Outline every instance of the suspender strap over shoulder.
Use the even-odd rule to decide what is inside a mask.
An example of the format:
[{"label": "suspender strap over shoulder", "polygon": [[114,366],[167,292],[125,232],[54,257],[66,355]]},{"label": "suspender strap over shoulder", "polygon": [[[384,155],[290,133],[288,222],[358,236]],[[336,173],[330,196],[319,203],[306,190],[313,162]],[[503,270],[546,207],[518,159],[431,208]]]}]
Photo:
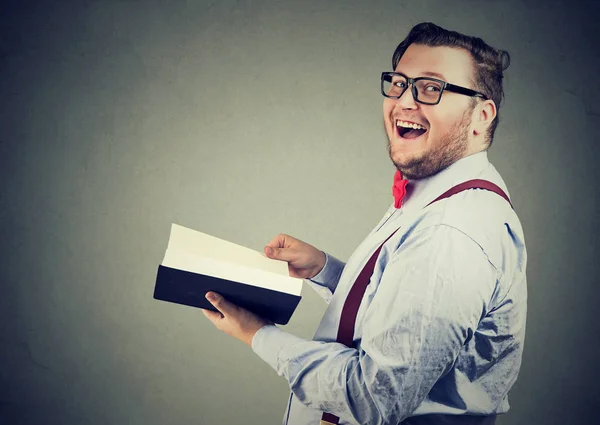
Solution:
[{"label": "suspender strap over shoulder", "polygon": [[472,189],[482,189],[494,192],[505,199],[510,205],[514,210],[514,208],[509,198],[503,190],[499,187],[493,183],[489,181],[481,179],[475,179],[466,181],[453,187],[435,199],[426,206],[428,206],[435,202],[449,197],[465,190]]}]

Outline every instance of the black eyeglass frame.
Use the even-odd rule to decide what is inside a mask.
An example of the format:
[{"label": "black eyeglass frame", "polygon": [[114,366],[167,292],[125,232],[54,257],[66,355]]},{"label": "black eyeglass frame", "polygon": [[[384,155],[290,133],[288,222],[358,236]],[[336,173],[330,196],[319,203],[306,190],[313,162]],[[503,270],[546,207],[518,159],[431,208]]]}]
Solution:
[{"label": "black eyeglass frame", "polygon": [[[488,97],[481,93],[471,89],[449,83],[445,81],[430,77],[422,77],[410,78],[401,73],[395,72],[382,72],[381,77],[381,92],[384,97],[392,99],[398,99],[405,93],[409,86],[411,86],[411,91],[413,95],[413,99],[417,102],[428,105],[437,105],[441,101],[442,95],[445,90],[472,97],[478,97],[484,100],[488,100]],[[418,99],[418,95],[415,83],[420,80],[434,81],[441,84],[441,90],[437,102],[431,103],[422,101]],[[403,90],[401,94],[397,96],[391,96],[386,93],[384,89],[384,82],[386,81],[390,83],[393,76],[400,76],[406,79],[407,83],[407,87]],[[390,78],[386,80],[386,76]]]}]

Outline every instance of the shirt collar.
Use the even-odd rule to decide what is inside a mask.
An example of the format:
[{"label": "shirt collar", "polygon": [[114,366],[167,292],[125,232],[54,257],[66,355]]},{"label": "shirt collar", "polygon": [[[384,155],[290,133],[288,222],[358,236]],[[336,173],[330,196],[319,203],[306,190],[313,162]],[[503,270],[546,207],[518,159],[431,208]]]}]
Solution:
[{"label": "shirt collar", "polygon": [[423,179],[413,180],[409,180],[406,189],[406,194],[403,204],[403,209],[410,210],[423,207],[450,188],[465,181],[476,178],[490,165],[486,151],[485,150],[460,159],[438,173]]}]

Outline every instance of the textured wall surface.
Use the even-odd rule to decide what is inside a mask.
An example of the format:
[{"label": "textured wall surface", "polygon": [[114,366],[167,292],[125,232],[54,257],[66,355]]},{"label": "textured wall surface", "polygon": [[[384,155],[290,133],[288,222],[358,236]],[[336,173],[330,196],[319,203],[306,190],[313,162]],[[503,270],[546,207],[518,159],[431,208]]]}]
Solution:
[{"label": "textured wall surface", "polygon": [[[511,411],[499,419],[499,425],[588,424],[600,403],[598,324],[597,320],[599,261],[598,168],[600,64],[596,24],[597,2],[525,1],[271,1],[87,1],[73,2],[3,1],[0,7],[0,286],[0,424],[280,424],[288,393],[288,384],[243,344],[215,330],[199,310],[152,300],[154,277],[164,252],[172,221],[259,250],[279,231],[295,235],[345,260],[390,205],[393,172],[382,125],[379,72],[390,69],[393,49],[415,23],[427,21],[480,37],[513,55],[505,80],[506,100],[490,158],[504,177],[525,230],[529,256],[529,310],[526,348],[521,376],[510,394]],[[310,339],[326,306],[310,288],[304,289],[302,302],[286,330]]]}]

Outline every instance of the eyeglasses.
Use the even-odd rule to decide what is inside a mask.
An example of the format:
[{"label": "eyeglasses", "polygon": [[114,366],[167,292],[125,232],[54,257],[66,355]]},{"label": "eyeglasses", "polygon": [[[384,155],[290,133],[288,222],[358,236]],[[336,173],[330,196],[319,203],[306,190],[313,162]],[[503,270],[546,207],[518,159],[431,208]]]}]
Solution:
[{"label": "eyeglasses", "polygon": [[478,97],[487,100],[487,96],[479,92],[463,87],[451,84],[442,80],[427,77],[409,78],[400,73],[394,72],[383,72],[381,75],[381,92],[383,96],[393,99],[399,99],[404,93],[410,84],[412,87],[412,93],[415,101],[427,105],[435,105],[439,103],[442,97],[442,93],[446,90],[472,97]]}]

